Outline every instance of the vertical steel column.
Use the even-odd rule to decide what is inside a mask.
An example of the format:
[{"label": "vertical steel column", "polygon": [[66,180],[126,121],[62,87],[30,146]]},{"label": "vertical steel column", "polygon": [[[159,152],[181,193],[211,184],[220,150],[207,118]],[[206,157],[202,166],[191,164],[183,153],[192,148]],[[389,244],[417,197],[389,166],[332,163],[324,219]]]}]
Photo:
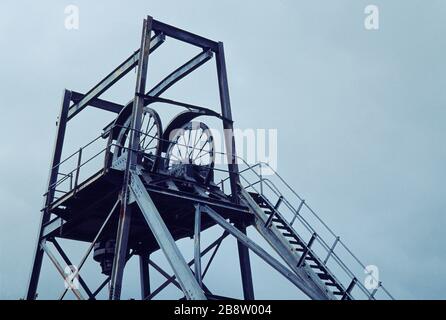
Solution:
[{"label": "vertical steel column", "polygon": [[141,299],[143,300],[148,296],[149,296],[151,292],[150,285],[149,266],[149,263],[150,255],[144,253],[139,256],[140,275],[141,293]]},{"label": "vertical steel column", "polygon": [[231,193],[234,200],[238,203],[238,189],[237,185],[239,181],[238,173],[239,173],[236,155],[235,145],[235,141],[233,133],[232,113],[231,109],[227,76],[223,43],[219,41],[218,46],[218,50],[216,53],[216,59],[218,79],[220,100],[222,115],[224,118],[223,123],[225,142],[230,179]]},{"label": "vertical steel column", "polygon": [[123,199],[121,206],[120,214],[117,233],[115,254],[114,258],[109,296],[110,300],[120,300],[123,273],[129,248],[127,248],[131,217],[131,209],[128,205],[129,187],[131,171],[135,170],[138,160],[138,154],[141,124],[141,119],[144,103],[142,96],[145,92],[147,70],[150,47],[150,38],[152,27],[152,17],[148,16],[144,21],[141,42],[140,54],[138,62],[137,78],[135,92],[135,96],[132,113],[132,117],[129,138],[130,136],[129,150],[124,177],[122,193]]},{"label": "vertical steel column", "polygon": [[57,130],[55,143],[53,153],[48,182],[48,186],[44,203],[44,211],[43,211],[34,255],[33,264],[27,291],[26,299],[31,300],[35,299],[43,258],[44,251],[41,246],[41,239],[43,236],[44,225],[50,221],[51,213],[47,207],[54,201],[55,186],[54,186],[57,180],[59,169],[58,165],[61,159],[62,151],[66,128],[69,106],[71,99],[71,91],[65,90],[64,91],[60,112],[57,123]]},{"label": "vertical steel column", "polygon": [[201,259],[200,241],[201,227],[201,211],[200,204],[196,204],[198,205],[195,205],[195,213],[194,236],[194,270],[195,276],[199,285],[202,287],[202,282]]},{"label": "vertical steel column", "polygon": [[[238,188],[239,180],[239,172],[236,155],[235,142],[233,129],[232,114],[229,95],[229,91],[223,44],[222,42],[218,42],[218,50],[216,53],[216,59],[219,89],[222,114],[224,118],[223,123],[226,149],[227,153],[228,167],[230,178],[231,192],[233,201],[237,203],[239,202]],[[254,300],[254,293],[252,279],[252,275],[250,263],[249,250],[242,242],[238,241],[238,248],[242,281],[244,296],[245,300]],[[246,235],[246,227],[238,224],[237,228]]]},{"label": "vertical steel column", "polygon": [[[245,300],[255,300],[254,293],[252,275],[251,267],[250,262],[249,249],[241,241],[237,240],[238,251],[239,253],[240,268],[242,280],[243,292]],[[242,233],[246,235],[246,227],[238,224],[234,226],[236,226]]]}]

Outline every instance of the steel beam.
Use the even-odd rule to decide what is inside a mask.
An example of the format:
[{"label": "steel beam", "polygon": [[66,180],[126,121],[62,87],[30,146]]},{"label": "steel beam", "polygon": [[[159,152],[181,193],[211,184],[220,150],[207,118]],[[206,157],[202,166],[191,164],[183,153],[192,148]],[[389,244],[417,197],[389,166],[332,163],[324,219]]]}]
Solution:
[{"label": "steel beam", "polygon": [[196,56],[175,70],[162,80],[150,90],[147,94],[149,96],[158,97],[173,85],[191,73],[199,67],[205,63],[213,57],[213,53],[208,50],[200,53]]},{"label": "steel beam", "polygon": [[[184,107],[193,109],[206,111],[212,113],[212,111],[201,107],[183,103],[167,99],[158,98],[159,96],[180,80],[188,75],[209,60],[213,56],[212,52],[208,51],[204,51],[193,58],[178,68],[161,81],[145,94],[144,106],[146,106],[153,102],[159,102],[172,104]],[[114,124],[113,120],[103,131],[109,131]],[[133,104],[134,99],[126,103],[125,108]],[[217,113],[214,113],[215,116],[221,116]]]},{"label": "steel beam", "polygon": [[42,235],[41,239],[39,240],[42,240],[46,238],[55,231],[63,226],[66,221],[60,217],[56,217],[43,226]]},{"label": "steel beam", "polygon": [[143,299],[149,295],[150,293],[150,283],[149,262],[150,258],[149,254],[143,254],[139,255],[140,276],[141,294],[141,299]]},{"label": "steel beam", "polygon": [[[158,265],[153,261],[151,260],[149,260],[149,264],[155,269],[163,276],[168,280],[165,281],[169,281],[182,291],[182,289],[179,283],[174,279],[171,280],[171,278],[169,274],[165,271]],[[202,283],[203,290],[206,291],[207,294],[211,294],[210,290]]]},{"label": "steel beam", "polygon": [[[216,56],[216,62],[218,78],[221,109],[222,117],[224,118],[223,122],[225,142],[227,157],[231,191],[232,198],[235,203],[239,202],[238,188],[240,182],[239,179],[239,170],[237,162],[236,148],[233,127],[232,114],[229,94],[229,90],[223,43],[219,41]],[[249,251],[241,242],[238,242],[238,247],[240,266],[243,288],[244,296],[245,300],[254,300],[254,293],[252,279],[252,273],[250,264]],[[246,227],[240,224],[236,226],[242,233],[246,235]]]},{"label": "steel beam", "polygon": [[[151,260],[149,260],[149,264],[164,277],[168,280],[171,278],[169,274],[165,271],[158,265],[153,261]],[[174,279],[170,282],[174,285],[180,290],[182,291],[182,288],[178,282]]]},{"label": "steel beam", "polygon": [[145,91],[148,62],[151,45],[150,35],[152,30],[152,17],[148,16],[144,21],[141,40],[141,44],[139,54],[137,75],[135,92],[135,96],[131,118],[131,131],[129,135],[129,150],[124,175],[122,193],[123,200],[121,203],[121,207],[116,240],[116,245],[111,277],[111,282],[109,296],[110,300],[120,300],[123,273],[128,252],[127,247],[130,227],[131,215],[131,208],[128,203],[129,190],[129,186],[131,171],[135,169],[138,159],[138,152],[140,137],[141,118],[143,109],[143,98],[140,97]]},{"label": "steel beam", "polygon": [[[97,98],[93,98],[95,99],[91,99],[88,103],[88,106],[92,106],[97,108],[115,113],[119,113],[124,107],[124,105],[123,105],[109,101]],[[75,104],[80,102],[87,95],[73,91],[72,90],[72,94],[71,99]]]},{"label": "steel beam", "polygon": [[302,281],[294,272],[290,270],[270,255],[263,249],[258,245],[250,239],[242,232],[228,222],[216,212],[208,206],[203,206],[202,211],[208,214],[213,220],[255,253],[262,259],[275,269],[285,277],[297,287],[306,293],[307,288],[302,286]]},{"label": "steel beam", "polygon": [[40,244],[44,233],[44,227],[50,220],[51,214],[48,208],[54,199],[54,186],[56,183],[59,169],[58,165],[61,159],[61,157],[66,128],[69,106],[71,98],[71,92],[65,89],[64,92],[57,124],[57,129],[53,155],[50,167],[50,170],[44,204],[44,208],[39,226],[38,237],[33,260],[33,264],[26,294],[26,299],[31,300],[35,299],[43,258],[43,250]]},{"label": "steel beam", "polygon": [[[201,252],[200,256],[202,257],[208,253],[208,252],[214,248],[215,248],[213,253],[210,259],[209,260],[202,277],[203,278],[209,267],[219,247],[224,239],[228,236],[228,232],[225,231],[222,235]],[[170,277],[161,285],[148,296],[144,299],[149,300],[153,298],[166,287],[176,279],[176,275],[174,275]],[[193,265],[195,261],[195,258],[188,262],[189,267]]]},{"label": "steel beam", "polygon": [[56,258],[49,249],[43,241],[41,244],[42,250],[46,253],[50,260],[54,265],[61,276],[65,281],[65,283],[75,295],[79,300],[85,300],[81,293],[66,277],[65,271]]},{"label": "steel beam", "polygon": [[131,184],[130,188],[142,213],[158,244],[165,255],[167,260],[172,268],[185,295],[189,299],[205,300],[206,298],[202,290],[184,259],[173,238],[158,211],[150,196],[146,190],[139,176],[133,173],[132,174]]},{"label": "steel beam", "polygon": [[195,206],[195,213],[194,234],[194,272],[197,280],[200,286],[202,286],[202,281],[201,262],[200,245],[201,223],[201,212],[200,205],[198,204],[196,205]]},{"label": "steel beam", "polygon": [[[68,116],[68,120],[72,119],[73,117],[87,106],[89,105],[91,101],[98,97],[119,80],[124,76],[137,65],[139,64],[139,60],[141,56],[140,50],[138,50],[128,58],[120,65],[89,91],[85,95],[79,102],[71,106],[69,112]],[[163,43],[165,38],[163,34],[156,34],[150,42],[150,52],[153,52],[157,48]]]},{"label": "steel beam", "polygon": [[213,41],[184,30],[178,28],[153,19],[153,30],[160,32],[168,36],[181,41],[200,47],[204,49],[210,49],[215,52],[217,50],[218,46],[217,42]]},{"label": "steel beam", "polygon": [[[64,261],[68,266],[72,266],[73,264],[64,251],[57,241],[54,239],[51,240],[51,241],[58,252]],[[80,284],[88,295],[89,299],[94,300],[95,298],[93,294],[79,273],[78,278]]]},{"label": "steel beam", "polygon": [[248,214],[250,211],[245,208],[240,206],[233,203],[201,196],[199,195],[187,194],[183,192],[174,190],[172,189],[166,190],[157,186],[151,185],[147,187],[148,191],[159,194],[166,195],[181,197],[183,199],[192,200],[190,201],[198,202],[202,204],[208,204],[213,206],[220,207],[226,209],[233,210],[237,214]]},{"label": "steel beam", "polygon": [[[247,300],[255,300],[254,292],[252,276],[250,260],[249,251],[247,246],[243,242],[238,240],[237,243],[239,257],[241,276],[242,284],[244,299]],[[236,224],[237,229],[246,236],[246,227],[240,224]]]},{"label": "steel beam", "polygon": [[156,102],[169,104],[182,107],[190,110],[190,109],[202,112],[203,115],[207,115],[214,116],[220,119],[225,120],[220,114],[214,111],[209,108],[182,102],[169,99],[162,98],[146,95],[144,95],[144,104],[147,105]]},{"label": "steel beam", "polygon": [[223,122],[225,137],[225,142],[228,165],[228,169],[230,177],[231,193],[235,201],[237,202],[238,196],[238,186],[239,178],[238,176],[239,172],[236,154],[235,139],[233,133],[233,127],[231,106],[230,102],[229,91],[226,67],[223,43],[219,42],[218,45],[218,50],[216,54],[216,60],[219,90],[222,117],[228,120]]},{"label": "steel beam", "polygon": [[[209,259],[203,272],[202,273],[202,278],[203,280],[208,271],[210,267],[210,266],[214,259],[220,247],[222,242],[224,239],[224,238],[229,234],[225,231],[221,237],[212,244],[213,246],[215,242],[215,248]],[[203,253],[200,255],[203,256]],[[210,248],[210,247],[211,246],[207,247]]]},{"label": "steel beam", "polygon": [[110,276],[108,276],[99,286],[93,293],[93,296],[96,297],[109,282],[110,280]]}]

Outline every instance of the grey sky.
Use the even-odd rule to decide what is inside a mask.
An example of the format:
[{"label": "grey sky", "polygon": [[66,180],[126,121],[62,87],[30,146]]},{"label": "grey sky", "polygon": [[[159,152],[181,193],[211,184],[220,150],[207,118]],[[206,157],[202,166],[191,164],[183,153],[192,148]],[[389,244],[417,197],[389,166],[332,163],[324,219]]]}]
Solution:
[{"label": "grey sky", "polygon": [[[278,170],[341,236],[366,263],[379,266],[382,280],[396,298],[445,298],[446,277],[443,272],[445,262],[443,231],[446,223],[444,185],[445,181],[446,93],[443,87],[446,71],[445,56],[446,5],[445,1],[365,1],[361,0],[311,1],[192,1],[110,1],[1,1],[0,6],[0,110],[2,145],[0,152],[0,298],[15,299],[23,296],[29,273],[55,129],[55,121],[63,89],[67,88],[82,92],[87,90],[133,52],[138,47],[142,20],[147,13],[160,20],[225,43],[227,66],[235,125],[240,128],[278,128]],[[256,293],[258,297],[295,298],[295,289],[275,275],[257,259],[253,258]],[[228,241],[210,284],[224,294],[239,290],[235,244]],[[198,73],[194,82],[176,87],[169,97],[184,97],[191,88],[196,90],[186,101],[216,105],[215,86]],[[95,135],[112,117],[103,113],[96,113],[94,120],[73,124],[71,151]],[[161,77],[163,69],[168,71],[185,59],[169,56],[173,62],[166,62],[160,55],[150,60],[149,81]],[[380,7],[380,30],[367,32],[363,26],[365,6],[372,3]],[[64,27],[64,7],[74,3],[80,7],[80,30],[68,32]],[[134,84],[132,78],[107,97],[123,103],[129,100]],[[39,292],[42,297],[49,296],[60,283],[58,277],[43,276]],[[139,297],[138,283],[133,279],[124,291],[124,297]],[[218,273],[234,268],[234,275],[224,279]],[[233,258],[233,266],[221,267],[230,254]],[[186,58],[192,55],[185,49],[180,49]],[[93,265],[88,268],[95,273],[97,266]],[[43,270],[52,270],[52,266],[45,265]]]}]

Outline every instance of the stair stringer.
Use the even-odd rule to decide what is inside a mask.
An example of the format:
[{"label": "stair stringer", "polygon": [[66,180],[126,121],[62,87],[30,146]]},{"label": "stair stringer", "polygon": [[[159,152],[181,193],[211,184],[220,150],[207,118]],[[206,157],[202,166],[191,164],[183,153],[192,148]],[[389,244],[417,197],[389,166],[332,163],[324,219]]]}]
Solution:
[{"label": "stair stringer", "polygon": [[271,225],[268,229],[265,225],[268,217],[244,188],[241,188],[240,193],[243,199],[254,214],[255,220],[254,226],[259,233],[283,259],[284,261],[290,268],[314,294],[312,295],[307,294],[311,299],[326,300],[337,300],[333,294],[310,267],[304,263],[301,267],[297,267],[301,255],[296,252],[286,239],[274,225]]}]

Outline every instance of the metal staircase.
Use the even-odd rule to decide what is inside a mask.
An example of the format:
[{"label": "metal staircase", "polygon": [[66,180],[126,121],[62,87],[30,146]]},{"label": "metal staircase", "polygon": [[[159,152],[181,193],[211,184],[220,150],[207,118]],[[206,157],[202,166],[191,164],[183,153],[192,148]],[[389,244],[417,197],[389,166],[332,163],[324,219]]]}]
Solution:
[{"label": "metal staircase", "polygon": [[[268,163],[258,163],[254,165],[249,165],[240,157],[241,164],[247,167],[241,171],[240,177],[241,183],[240,194],[242,199],[255,215],[254,227],[281,257],[293,271],[301,277],[307,288],[313,289],[304,291],[310,298],[321,299],[343,300],[364,299],[394,299],[378,279],[374,278],[373,274],[367,273],[367,266],[359,260],[345,244],[312,209]],[[367,288],[364,281],[368,277],[377,285]],[[271,174],[267,176],[261,174],[266,168]]]},{"label": "metal staircase", "polygon": [[[260,194],[250,193],[251,198],[256,202],[258,206],[267,217],[266,221],[263,220],[259,223],[264,223],[265,228],[274,228],[278,230],[282,237],[284,237],[289,245],[289,250],[298,257],[296,267],[301,268],[304,266],[311,269],[319,279],[323,282],[324,286],[333,288],[333,290],[326,290],[326,294],[331,291],[332,294],[339,297],[343,300],[352,300],[350,293],[357,281],[354,277],[351,284],[346,288],[341,284],[316,254],[310,249],[317,237],[316,232],[312,235],[308,242],[301,238],[292,227],[277,210],[280,204],[280,201],[273,206],[268,200],[267,198]],[[265,233],[257,227],[257,229],[263,236]],[[334,298],[333,296],[327,295],[328,298]],[[255,212],[259,212],[257,209]]]}]

